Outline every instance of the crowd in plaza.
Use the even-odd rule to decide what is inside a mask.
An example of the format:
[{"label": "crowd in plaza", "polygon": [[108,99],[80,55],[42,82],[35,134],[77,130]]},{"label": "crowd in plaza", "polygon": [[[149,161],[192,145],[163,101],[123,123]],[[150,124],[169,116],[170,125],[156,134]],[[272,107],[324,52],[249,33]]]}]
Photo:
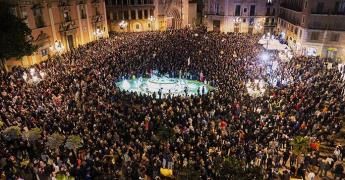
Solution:
[{"label": "crowd in plaza", "polygon": [[[41,137],[35,144],[22,137],[13,140],[7,140],[2,136],[0,143],[0,176],[6,179],[54,179],[60,172],[79,179],[162,179],[161,168],[172,169],[175,176],[184,169],[196,171],[201,179],[219,179],[217,158],[231,156],[244,161],[243,168],[260,167],[266,179],[288,179],[293,176],[299,176],[309,180],[314,176],[344,176],[343,161],[345,154],[343,147],[338,146],[333,155],[322,157],[316,148],[302,156],[295,155],[290,144],[291,139],[297,136],[309,137],[314,143],[332,141],[331,137],[338,133],[343,126],[342,118],[345,114],[344,74],[345,68],[338,69],[336,62],[316,57],[295,56],[289,61],[280,61],[277,52],[270,52],[268,56],[278,62],[278,70],[268,73],[260,58],[264,50],[258,43],[260,36],[247,34],[207,32],[203,29],[184,29],[162,32],[122,33],[90,43],[26,69],[17,67],[10,73],[1,73],[0,119],[4,124],[0,129],[12,126],[18,126],[22,132],[35,128],[42,129]],[[160,99],[119,90],[114,84],[122,79],[150,76],[152,69],[171,77],[176,77],[198,79],[201,71],[208,83],[218,89],[199,96],[171,96]],[[78,135],[83,139],[83,145],[75,151],[62,146],[54,150],[46,147],[48,136],[55,132],[65,136]],[[261,79],[265,81],[275,77],[280,77],[274,83],[266,85],[264,95],[255,98],[247,93],[246,82]],[[29,83],[27,79],[31,78],[30,69],[44,73],[44,77],[37,76],[42,80],[36,83]],[[334,68],[329,68],[326,62],[331,62]],[[23,166],[23,160],[29,162]],[[23,78],[24,72],[27,78]]]}]

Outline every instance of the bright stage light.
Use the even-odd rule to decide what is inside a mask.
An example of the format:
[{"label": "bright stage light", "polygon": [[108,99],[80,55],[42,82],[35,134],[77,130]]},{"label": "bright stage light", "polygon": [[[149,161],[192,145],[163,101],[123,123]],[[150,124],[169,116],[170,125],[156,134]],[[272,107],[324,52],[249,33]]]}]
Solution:
[{"label": "bright stage light", "polygon": [[129,84],[128,80],[124,80],[122,84],[123,88],[126,90],[130,89],[130,82]]}]

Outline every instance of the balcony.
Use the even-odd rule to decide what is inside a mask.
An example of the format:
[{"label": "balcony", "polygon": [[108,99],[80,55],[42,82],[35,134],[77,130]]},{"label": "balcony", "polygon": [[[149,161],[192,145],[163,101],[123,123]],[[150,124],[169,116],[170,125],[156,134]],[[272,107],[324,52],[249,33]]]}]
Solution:
[{"label": "balcony", "polygon": [[333,22],[329,21],[330,22],[323,22],[325,23],[319,22],[312,22],[308,24],[308,28],[310,29],[321,30],[338,31],[345,31],[345,24]]},{"label": "balcony", "polygon": [[59,6],[62,7],[67,6],[71,6],[70,1],[68,0],[59,0]]},{"label": "balcony", "polygon": [[267,27],[274,27],[278,24],[276,23],[266,23],[265,21],[264,26]]},{"label": "balcony", "polygon": [[339,15],[345,15],[345,10],[344,12],[334,11],[329,10],[327,11],[320,11],[312,9],[311,12],[312,15],[336,15],[334,16]]},{"label": "balcony", "polygon": [[275,16],[275,11],[274,13],[272,12],[266,12],[265,16]]},{"label": "balcony", "polygon": [[155,7],[153,0],[149,0],[145,2],[142,1],[142,3],[138,3],[138,1],[134,0],[130,0],[126,1],[122,1],[127,3],[121,3],[121,1],[109,1],[108,5],[106,6],[111,7],[122,7],[120,8],[125,7]]},{"label": "balcony", "polygon": [[299,19],[297,18],[292,18],[287,16],[283,14],[279,15],[279,17],[280,18],[294,25],[299,26],[301,25],[299,24],[301,24]]},{"label": "balcony", "polygon": [[77,28],[76,24],[74,20],[69,20],[71,21],[67,21],[60,24],[59,31],[62,32],[67,32],[75,30]]},{"label": "balcony", "polygon": [[92,22],[94,23],[98,23],[103,21],[103,16],[101,15],[94,15],[92,18]]}]

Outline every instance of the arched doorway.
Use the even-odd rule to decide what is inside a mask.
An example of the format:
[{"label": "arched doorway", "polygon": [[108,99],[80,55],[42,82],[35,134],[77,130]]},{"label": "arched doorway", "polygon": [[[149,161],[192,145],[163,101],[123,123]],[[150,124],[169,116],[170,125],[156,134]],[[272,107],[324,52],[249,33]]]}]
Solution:
[{"label": "arched doorway", "polygon": [[177,9],[178,8],[171,8],[167,13],[167,28],[170,29],[178,29],[182,28],[182,21],[180,13]]}]

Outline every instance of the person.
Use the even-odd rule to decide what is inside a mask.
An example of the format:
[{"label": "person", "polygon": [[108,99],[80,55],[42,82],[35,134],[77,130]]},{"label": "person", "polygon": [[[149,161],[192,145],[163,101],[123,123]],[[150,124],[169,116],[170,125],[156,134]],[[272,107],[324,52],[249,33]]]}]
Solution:
[{"label": "person", "polygon": [[334,171],[334,180],[338,179],[339,178],[340,180],[344,178],[344,168],[342,162],[340,162],[338,161],[335,166]]},{"label": "person", "polygon": [[290,152],[287,150],[285,150],[283,154],[283,166],[286,166],[286,164],[290,156]]},{"label": "person", "polygon": [[309,171],[307,176],[307,180],[315,180],[315,178],[316,176],[314,172],[310,171]]},{"label": "person", "polygon": [[[344,82],[340,72],[336,68],[328,69],[322,63],[328,60],[318,57],[295,56],[288,61],[283,61],[275,51],[270,52],[270,61],[266,63],[257,59],[264,52],[264,48],[258,44],[259,35],[209,32],[202,28],[184,29],[166,31],[114,34],[108,38],[86,44],[75,49],[28,68],[16,67],[10,72],[0,74],[0,115],[4,134],[11,127],[18,127],[20,132],[25,134],[38,127],[41,131],[34,148],[31,141],[21,136],[10,140],[2,134],[0,144],[0,168],[7,179],[24,178],[13,169],[23,170],[21,162],[29,162],[28,172],[43,178],[52,177],[60,173],[79,179],[138,179],[144,176],[153,179],[162,178],[159,171],[164,165],[172,168],[173,172],[181,172],[187,167],[201,173],[205,179],[221,179],[216,171],[218,163],[215,159],[230,156],[244,162],[241,168],[250,168],[258,153],[261,160],[258,164],[265,176],[275,177],[274,173],[281,169],[273,167],[280,164],[281,147],[287,146],[285,159],[290,159],[292,173],[296,173],[296,157],[292,152],[289,141],[296,136],[310,136],[317,141],[326,141],[326,137],[338,133],[343,125],[341,118],[345,113],[343,92]],[[169,98],[159,97],[158,91],[150,95],[123,91],[114,83],[136,76],[139,80],[159,73],[182,78],[198,77],[199,72],[203,73],[205,84],[209,83],[216,87],[216,90],[186,97],[173,93]],[[65,146],[66,139],[72,135],[79,136],[83,143],[76,149]],[[276,87],[274,77],[267,74],[267,63],[278,64],[272,73],[282,80],[281,87]],[[59,148],[51,147],[52,134],[59,134],[66,138]],[[260,82],[260,92],[253,92],[247,87],[246,82]],[[42,78],[38,83],[32,83],[31,69],[46,75],[34,78]],[[193,61],[188,66],[186,61],[190,56]],[[167,151],[171,158],[166,156]]]},{"label": "person", "polygon": [[290,173],[286,170],[284,170],[281,178],[283,180],[290,180]]},{"label": "person", "polygon": [[334,156],[335,156],[337,160],[341,160],[342,156],[341,151],[341,147],[339,146],[337,146],[334,151]]},{"label": "person", "polygon": [[303,179],[304,180],[305,180],[305,173],[304,164],[302,163],[297,170],[297,173],[296,173],[298,177],[302,177]]}]

